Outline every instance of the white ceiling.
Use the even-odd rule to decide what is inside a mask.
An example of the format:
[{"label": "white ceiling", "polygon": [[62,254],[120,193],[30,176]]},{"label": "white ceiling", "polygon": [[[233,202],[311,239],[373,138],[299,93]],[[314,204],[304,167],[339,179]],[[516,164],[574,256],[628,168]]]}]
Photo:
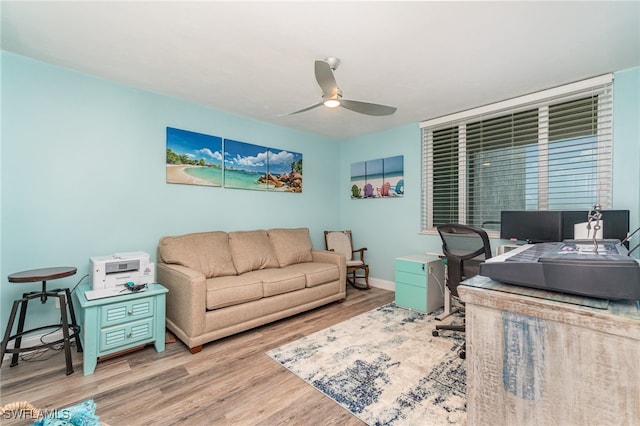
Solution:
[{"label": "white ceiling", "polygon": [[[436,2],[432,1],[346,2],[249,2],[189,1],[94,2],[23,2],[1,1],[1,49],[161,94],[175,97],[264,122],[310,132],[337,139],[349,139],[610,72],[640,66],[640,2]],[[393,116],[371,117],[340,108],[333,110],[322,107],[296,115],[280,116],[320,101],[321,91],[314,78],[314,60],[337,55],[342,62],[335,75],[345,98],[394,106],[399,109]]]}]

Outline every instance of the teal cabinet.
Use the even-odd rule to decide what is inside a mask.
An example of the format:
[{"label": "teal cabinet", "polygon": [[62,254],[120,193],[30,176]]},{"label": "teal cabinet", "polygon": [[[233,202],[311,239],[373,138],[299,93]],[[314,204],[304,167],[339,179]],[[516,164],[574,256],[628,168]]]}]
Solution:
[{"label": "teal cabinet", "polygon": [[426,313],[430,313],[444,305],[444,266],[441,260],[437,256],[419,255],[403,257],[395,259],[395,302],[398,306]]},{"label": "teal cabinet", "polygon": [[90,290],[90,285],[84,284],[74,292],[77,298],[81,328],[80,336],[83,346],[83,371],[84,375],[92,374],[95,370],[98,358],[148,343],[154,343],[155,349],[159,352],[165,351],[165,336],[166,294],[168,290],[160,284],[150,284],[146,291],[135,293],[123,293],[122,295],[89,300],[85,296],[85,291]]}]

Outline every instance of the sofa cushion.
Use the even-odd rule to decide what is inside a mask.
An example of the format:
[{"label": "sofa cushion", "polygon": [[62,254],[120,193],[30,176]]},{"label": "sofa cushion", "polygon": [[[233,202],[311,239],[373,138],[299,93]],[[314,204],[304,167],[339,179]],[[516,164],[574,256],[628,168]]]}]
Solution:
[{"label": "sofa cushion", "polygon": [[306,280],[306,287],[312,287],[339,280],[340,275],[338,265],[328,263],[312,262],[308,263],[302,263],[291,265],[283,269],[289,272],[304,273]]},{"label": "sofa cushion", "polygon": [[299,228],[295,229],[269,229],[268,235],[272,244],[280,267],[285,267],[293,264],[312,261],[312,254],[311,256],[312,245],[308,228]]},{"label": "sofa cushion", "polygon": [[238,274],[242,274],[250,271],[268,268],[277,268],[279,265],[271,243],[266,230],[256,230],[254,231],[238,231],[229,233],[229,242],[232,259]]},{"label": "sofa cushion", "polygon": [[236,270],[231,257],[228,234],[220,231],[212,231],[214,232],[193,233],[180,236],[170,236],[161,238],[158,249],[160,258],[165,263],[182,265],[202,272],[208,278],[232,275],[236,275]]},{"label": "sofa cushion", "polygon": [[209,310],[217,309],[229,306],[236,305],[259,299],[263,297],[262,281],[258,278],[249,276],[246,274],[236,276],[230,276],[211,278],[206,281],[207,292],[206,293],[206,308]]},{"label": "sofa cushion", "polygon": [[267,269],[249,272],[243,275],[249,276],[253,279],[260,279],[262,282],[264,297],[272,296],[298,290],[304,289],[306,284],[306,275],[301,271],[291,271],[280,268],[273,268],[271,269]]}]

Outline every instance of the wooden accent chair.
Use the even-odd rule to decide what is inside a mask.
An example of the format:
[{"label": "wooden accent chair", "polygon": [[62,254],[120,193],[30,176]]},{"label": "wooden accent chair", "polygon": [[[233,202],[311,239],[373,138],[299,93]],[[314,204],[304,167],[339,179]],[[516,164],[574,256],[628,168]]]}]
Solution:
[{"label": "wooden accent chair", "polygon": [[[354,287],[361,290],[366,290],[370,289],[368,280],[369,272],[369,267],[365,262],[364,253],[367,249],[366,247],[353,250],[353,243],[351,230],[345,230],[343,231],[324,231],[326,250],[343,254],[346,258],[347,276],[347,281]],[[357,279],[364,279],[364,285],[358,284]],[[363,270],[365,275],[357,275],[358,270]],[[359,253],[358,259],[353,255]]]}]

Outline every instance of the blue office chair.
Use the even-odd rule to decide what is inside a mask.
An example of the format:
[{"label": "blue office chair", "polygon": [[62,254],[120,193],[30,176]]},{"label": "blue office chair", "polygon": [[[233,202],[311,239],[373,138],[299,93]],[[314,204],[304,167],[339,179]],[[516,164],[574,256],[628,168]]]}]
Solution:
[{"label": "blue office chair", "polygon": [[[457,224],[438,225],[437,229],[442,241],[442,249],[446,259],[446,271],[445,282],[453,299],[463,304],[459,298],[457,289],[461,281],[472,277],[479,273],[479,265],[485,260],[491,258],[491,245],[486,231],[477,227]],[[458,325],[437,325],[431,335],[439,336],[439,330],[465,331],[465,324]],[[459,351],[460,358],[466,358],[466,343]]]}]

